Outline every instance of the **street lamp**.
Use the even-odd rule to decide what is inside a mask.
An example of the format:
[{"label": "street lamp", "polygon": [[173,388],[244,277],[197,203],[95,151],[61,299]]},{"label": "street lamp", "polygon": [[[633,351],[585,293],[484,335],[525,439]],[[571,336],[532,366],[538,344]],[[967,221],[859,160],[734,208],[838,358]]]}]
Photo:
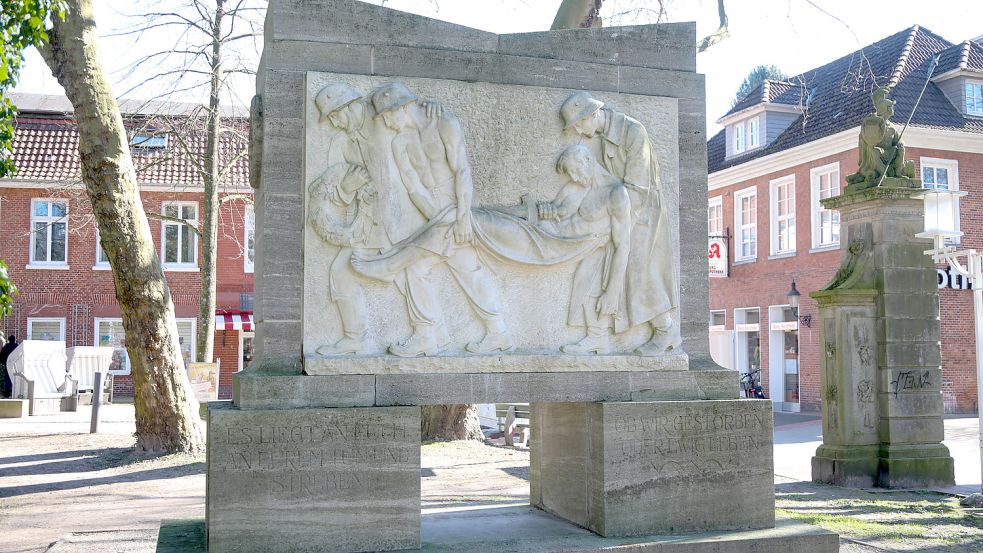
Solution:
[{"label": "street lamp", "polygon": [[[947,263],[950,268],[971,282],[974,302],[974,319],[977,374],[977,404],[980,420],[980,430],[983,431],[983,407],[980,403],[983,398],[983,252],[978,252],[974,249],[957,250],[955,246],[946,245],[946,240],[961,237],[963,233],[958,230],[959,198],[968,193],[943,189],[926,188],[912,197],[923,199],[925,208],[924,217],[925,231],[915,235],[920,238],[929,238],[933,240],[933,248],[924,252],[932,257],[935,263]],[[980,450],[983,459],[983,435],[981,435]],[[965,257],[965,265],[959,261],[959,257]]]},{"label": "street lamp", "polygon": [[797,290],[794,278],[791,283],[791,288],[786,294],[789,306],[793,314],[796,318],[798,320],[807,327],[811,327],[811,315],[800,316],[798,311],[800,303],[801,293]]}]

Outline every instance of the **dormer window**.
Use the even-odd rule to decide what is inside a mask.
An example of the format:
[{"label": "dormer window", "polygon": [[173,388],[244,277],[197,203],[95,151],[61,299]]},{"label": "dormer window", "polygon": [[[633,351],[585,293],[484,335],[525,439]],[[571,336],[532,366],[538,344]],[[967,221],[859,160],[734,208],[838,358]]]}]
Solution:
[{"label": "dormer window", "polygon": [[983,116],[983,83],[979,82],[965,82],[965,101],[966,113],[970,115]]},{"label": "dormer window", "polygon": [[130,146],[135,149],[146,151],[160,151],[166,149],[167,145],[167,134],[162,134],[158,135],[142,133],[138,133],[133,135],[130,141]]},{"label": "dormer window", "polygon": [[760,117],[756,116],[749,119],[735,123],[732,127],[734,140],[733,145],[733,153],[738,154],[750,149],[760,147]]}]

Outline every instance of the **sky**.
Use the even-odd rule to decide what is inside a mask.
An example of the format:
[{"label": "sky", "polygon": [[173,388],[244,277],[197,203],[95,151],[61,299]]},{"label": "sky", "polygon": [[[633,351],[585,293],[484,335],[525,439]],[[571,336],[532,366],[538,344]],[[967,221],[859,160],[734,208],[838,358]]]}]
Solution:
[{"label": "sky", "polygon": [[[774,64],[790,76],[807,71],[918,23],[954,43],[983,35],[983,0],[894,0],[889,2],[864,0],[727,0],[730,37],[697,56],[697,71],[706,75],[708,131],[711,135],[720,129],[715,121],[729,109],[737,88],[753,67],[762,64]],[[385,0],[388,7],[498,33],[531,32],[549,29],[560,0]],[[176,41],[168,32],[148,33],[136,40],[129,36],[105,36],[136,24],[122,13],[139,11],[133,1],[95,0],[97,24],[105,40],[101,45],[101,56],[119,95],[141,77],[124,79],[127,65],[142,55]],[[698,38],[713,32],[718,24],[716,0],[666,0],[667,21],[696,21]],[[601,13],[606,25],[647,23],[656,21],[655,0],[607,0]],[[64,94],[37,54],[30,52],[16,92]],[[231,101],[247,106],[253,92],[252,78],[244,77],[237,79]],[[207,99],[201,92],[178,95],[180,101],[203,102]],[[144,87],[130,96],[144,98],[155,91]],[[259,59],[256,52],[246,52],[245,59]],[[371,0],[378,5],[384,0]]]}]

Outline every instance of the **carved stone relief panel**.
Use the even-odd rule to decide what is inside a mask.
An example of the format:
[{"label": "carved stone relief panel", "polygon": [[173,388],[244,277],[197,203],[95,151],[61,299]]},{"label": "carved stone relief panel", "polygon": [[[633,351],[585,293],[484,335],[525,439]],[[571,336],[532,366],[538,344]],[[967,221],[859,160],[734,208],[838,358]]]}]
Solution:
[{"label": "carved stone relief panel", "polygon": [[684,355],[679,349],[678,125],[675,99],[425,79],[391,82],[377,77],[308,73],[305,128],[304,357],[322,359],[358,355],[433,356],[447,354],[561,353],[572,355],[631,354],[647,356]]}]

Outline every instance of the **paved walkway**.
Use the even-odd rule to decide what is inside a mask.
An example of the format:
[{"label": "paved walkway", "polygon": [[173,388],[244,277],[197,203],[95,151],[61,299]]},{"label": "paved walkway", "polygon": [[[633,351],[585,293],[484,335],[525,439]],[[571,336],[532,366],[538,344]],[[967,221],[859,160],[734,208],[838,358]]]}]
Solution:
[{"label": "paved walkway", "polygon": [[[811,481],[811,459],[822,440],[822,429],[821,420],[817,414],[805,414],[775,413],[775,474],[777,483],[804,481]],[[955,487],[939,490],[952,493],[967,494],[981,491],[981,461],[978,432],[979,430],[978,419],[974,414],[968,416],[953,416],[945,420],[945,444],[949,449],[955,461]]]},{"label": "paved walkway", "polygon": [[[74,532],[78,534],[49,551],[108,551],[152,553],[152,540],[161,519],[204,516],[204,459],[186,456],[143,457],[133,452],[133,406],[119,403],[103,407],[100,434],[88,435],[90,407],[81,407],[79,412],[22,419],[0,419],[0,550],[4,553],[45,553],[50,545]],[[452,447],[443,452],[440,445],[423,448],[423,508],[428,512],[466,503],[523,504],[528,503],[528,451],[474,445],[470,448]],[[821,423],[817,415],[777,413],[775,441],[776,483],[785,484],[810,480],[810,460],[821,440]],[[950,491],[969,493],[980,490],[980,464],[976,417],[946,419],[946,442],[956,460],[956,488]],[[877,551],[848,544],[840,551]],[[119,542],[117,549],[105,549],[106,542]]]}]

